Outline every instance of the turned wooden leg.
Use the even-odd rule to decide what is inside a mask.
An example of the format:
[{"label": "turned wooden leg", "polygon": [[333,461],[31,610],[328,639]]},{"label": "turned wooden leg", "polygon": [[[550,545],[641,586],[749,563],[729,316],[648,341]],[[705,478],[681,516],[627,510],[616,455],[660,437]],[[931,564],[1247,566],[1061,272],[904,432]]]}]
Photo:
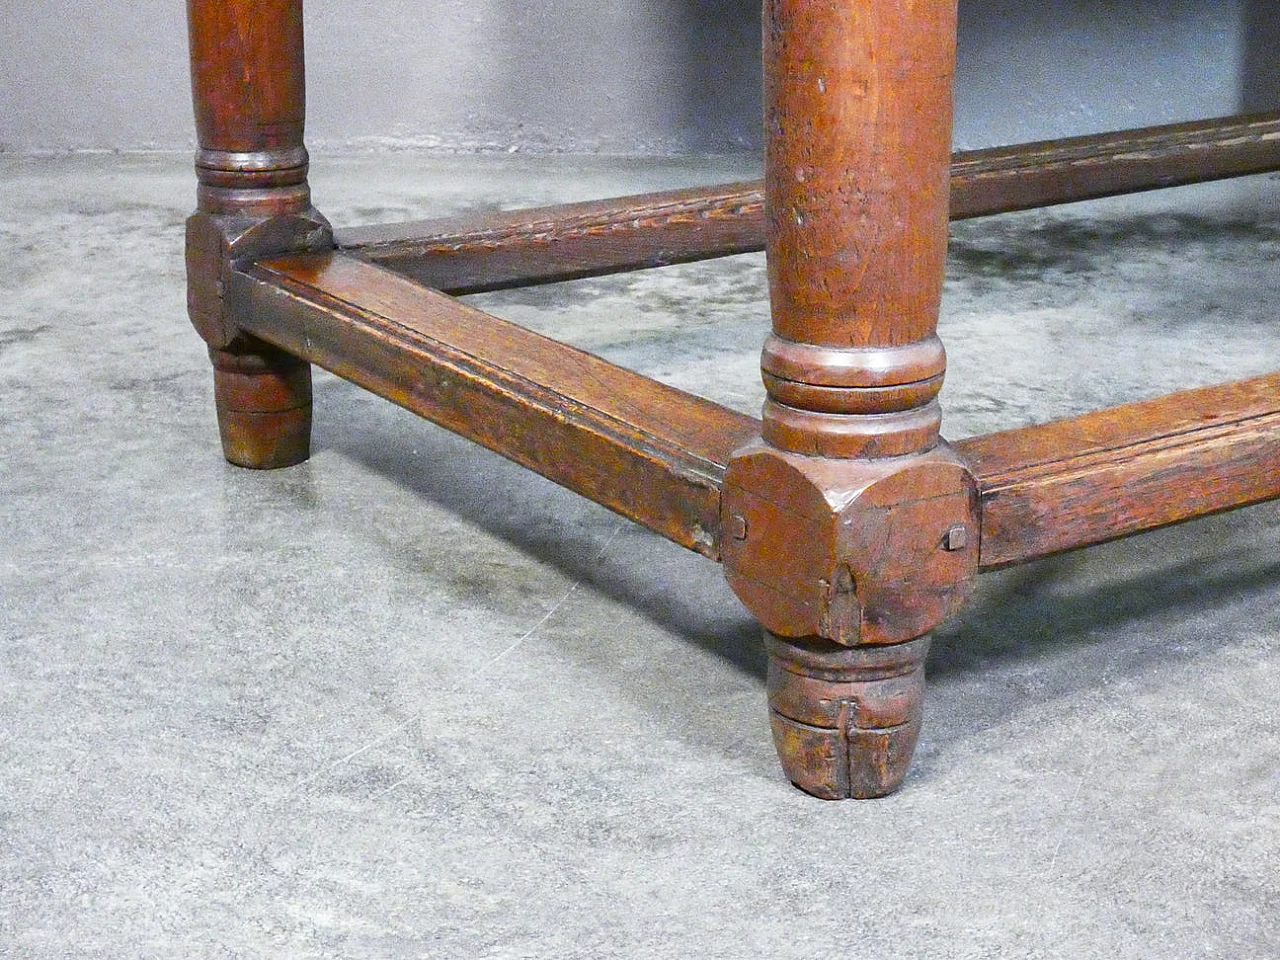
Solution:
[{"label": "turned wooden leg", "polygon": [[875,798],[896,790],[902,783],[919,734],[924,693],[924,661],[928,646],[928,637],[888,646],[849,648],[818,638],[794,639],[765,634],[769,657],[768,692],[773,737],[787,777],[802,790],[824,799]]},{"label": "turned wooden leg", "polygon": [[303,142],[305,104],[301,0],[188,0],[193,99],[199,143],[197,156],[198,204],[187,231],[188,302],[192,323],[210,346],[219,427],[225,456],[232,464],[259,469],[295,465],[309,456],[311,413],[311,378],[309,364],[241,331],[223,301],[225,274],[234,260],[300,249],[319,249],[331,245],[331,231],[322,217],[312,209],[307,181],[308,157]]},{"label": "turned wooden leg", "polygon": [[766,391],[761,440],[737,452],[727,471],[722,503],[726,531],[722,552],[729,584],[769,631],[771,715],[777,748],[790,780],[818,797],[878,797],[900,786],[919,731],[927,632],[964,602],[976,574],[978,535],[976,487],[972,475],[938,436],[945,353],[936,333],[947,239],[952,74],[954,66],[956,0],[904,3],[893,0],[766,0],[764,22],[767,248],[773,328],[761,357]]},{"label": "turned wooden leg", "polygon": [[224,455],[230,463],[247,468],[268,469],[295,465],[309,458],[312,408],[311,371],[309,364],[289,354],[260,342],[250,343],[236,342],[227,350],[209,349],[214,371],[215,399],[219,429]]}]

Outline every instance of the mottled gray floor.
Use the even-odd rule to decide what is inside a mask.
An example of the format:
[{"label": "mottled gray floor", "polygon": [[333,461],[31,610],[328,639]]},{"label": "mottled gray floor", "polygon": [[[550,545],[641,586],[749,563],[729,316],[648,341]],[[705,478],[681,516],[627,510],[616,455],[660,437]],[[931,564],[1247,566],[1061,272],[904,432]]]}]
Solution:
[{"label": "mottled gray floor", "polygon": [[[763,711],[763,662],[755,628],[712,565],[327,375],[318,376],[315,457],[302,467],[263,475],[225,466],[216,448],[208,364],[182,313],[181,225],[193,194],[185,157],[0,158],[0,956],[9,957],[1152,957],[1280,957],[1280,516],[1262,506],[987,577],[965,615],[936,632],[925,731],[906,789],[884,802],[827,804],[802,796],[780,778]],[[1280,180],[1258,179],[957,226],[942,330],[950,350],[946,432],[957,437],[1276,368]],[[761,258],[745,258],[481,298],[486,307],[747,411],[758,407],[757,349],[767,323]],[[314,173],[317,202],[339,224],[611,194],[750,175],[750,161],[446,160],[396,156],[320,158]]]}]

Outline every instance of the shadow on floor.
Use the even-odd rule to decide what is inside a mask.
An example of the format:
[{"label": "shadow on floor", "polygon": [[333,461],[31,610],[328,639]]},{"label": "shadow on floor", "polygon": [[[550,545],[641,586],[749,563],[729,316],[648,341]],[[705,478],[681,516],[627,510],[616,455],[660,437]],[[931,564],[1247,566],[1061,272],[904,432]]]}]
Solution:
[{"label": "shadow on floor", "polygon": [[[968,609],[936,631],[928,668],[934,694],[985,674],[1037,673],[1035,701],[1074,695],[1120,678],[1156,669],[1161,661],[1207,655],[1232,642],[1230,629],[1217,636],[1210,625],[1225,608],[1280,589],[1280,566],[1269,529],[1259,529],[1276,511],[1266,506],[1212,518],[986,575]],[[387,404],[336,380],[317,383],[317,403],[343,407],[342,423],[359,421],[360,429],[318,427],[317,444],[351,460],[512,545],[530,557],[632,609],[653,624],[721,658],[763,684],[766,663],[756,623],[734,599],[716,566],[626,522],[624,547],[601,554],[602,515],[581,523],[577,497],[459,438],[412,420]],[[1016,714],[1026,699],[994,694],[960,724],[937,725],[930,735],[938,745],[970,738]],[[555,523],[560,510],[576,522]],[[1078,669],[1082,654],[1089,657],[1090,668]],[[1105,656],[1094,657],[1091,649],[1105,645]]]}]

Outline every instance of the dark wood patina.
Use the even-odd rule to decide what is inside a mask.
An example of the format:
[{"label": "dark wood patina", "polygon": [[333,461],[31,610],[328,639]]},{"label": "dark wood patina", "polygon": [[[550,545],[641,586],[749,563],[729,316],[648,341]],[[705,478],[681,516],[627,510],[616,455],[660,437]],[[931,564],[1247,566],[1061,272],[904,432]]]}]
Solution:
[{"label": "dark wood patina", "polygon": [[[880,796],[901,784],[919,731],[928,632],[963,603],[979,572],[1280,496],[1280,373],[949,444],[938,436],[945,353],[936,333],[948,220],[1280,168],[1280,113],[1216,120],[951,155],[949,141],[956,2],[764,2],[767,155],[765,181],[507,213],[334,231],[312,206],[307,185],[301,0],[188,0],[198,144],[198,207],[188,223],[189,316],[211,351],[223,452],[235,464],[266,469],[297,464],[309,455],[312,363],[456,431],[724,565],[730,585],[767,631],[770,721],[786,775],[805,791],[827,798]],[[758,421],[483,313],[454,299],[466,293],[682,262],[767,249],[773,326],[760,364],[768,398]]]},{"label": "dark wood patina", "polygon": [[[336,231],[337,246],[412,277],[443,292],[458,295],[636,270],[765,249],[764,182],[757,181],[669,191],[591,202],[382,225],[352,227]],[[1265,172],[1280,168],[1280,115],[1232,117],[1020,145],[953,153],[950,168],[950,219],[957,220]]]}]

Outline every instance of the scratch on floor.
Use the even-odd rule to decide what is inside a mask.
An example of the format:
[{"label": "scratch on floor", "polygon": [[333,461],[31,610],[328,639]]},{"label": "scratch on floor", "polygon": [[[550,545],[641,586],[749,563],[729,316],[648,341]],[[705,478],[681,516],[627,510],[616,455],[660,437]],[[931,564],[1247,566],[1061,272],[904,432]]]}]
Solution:
[{"label": "scratch on floor", "polygon": [[343,757],[315,771],[297,784],[288,794],[290,796],[298,792],[328,773],[342,766],[371,749],[390,739],[408,727],[421,718],[421,713],[414,715],[389,731],[370,741]]},{"label": "scratch on floor", "polygon": [[[1081,791],[1084,781],[1084,777],[1080,777],[1077,781],[1075,790],[1063,806],[1062,817],[1064,821],[1067,814],[1074,805]],[[1052,852],[1046,872],[1051,873],[1067,835],[1064,827],[1061,832]]]},{"label": "scratch on floor", "polygon": [[[526,641],[544,624],[571,598],[584,580],[580,578],[575,580],[561,598],[530,629],[490,660],[482,665],[448,691],[453,693],[463,682],[480,677],[489,669],[504,659]],[[592,566],[603,557],[615,540],[626,522],[618,522],[605,543],[591,559]]]},{"label": "scratch on floor", "polygon": [[[468,683],[477,679],[516,650],[532,636],[571,599],[586,577],[578,577],[536,623],[499,653],[443,691],[445,695],[457,692]],[[287,795],[292,796],[322,777],[394,737],[421,719],[423,715],[420,711],[390,730],[366,743],[337,760],[330,762],[299,782]],[[626,525],[626,521],[618,521],[603,545],[591,558],[590,567],[603,558]],[[384,795],[411,779],[411,774],[374,795],[375,799]]]}]

